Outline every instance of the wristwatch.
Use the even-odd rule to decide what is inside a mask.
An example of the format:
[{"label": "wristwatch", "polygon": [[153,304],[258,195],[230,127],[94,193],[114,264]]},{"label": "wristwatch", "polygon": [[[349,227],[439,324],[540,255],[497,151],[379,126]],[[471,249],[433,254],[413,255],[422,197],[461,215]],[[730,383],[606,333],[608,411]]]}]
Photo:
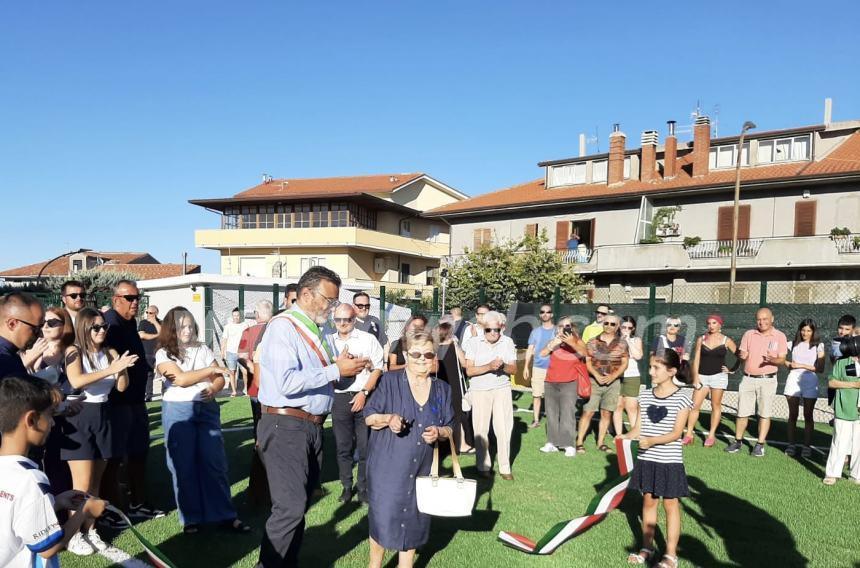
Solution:
[{"label": "wristwatch", "polygon": [[362,389],[360,392],[362,392],[368,398],[370,394],[372,392],[366,389]]}]

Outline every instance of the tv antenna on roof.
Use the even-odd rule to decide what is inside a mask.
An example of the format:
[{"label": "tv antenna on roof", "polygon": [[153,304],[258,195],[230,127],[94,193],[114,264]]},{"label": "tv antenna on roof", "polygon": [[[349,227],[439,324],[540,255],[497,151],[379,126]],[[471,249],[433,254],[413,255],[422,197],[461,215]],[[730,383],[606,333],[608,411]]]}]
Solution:
[{"label": "tv antenna on roof", "polygon": [[594,131],[594,136],[587,138],[586,143],[588,145],[596,145],[596,153],[600,154],[600,141],[598,127],[596,124]]}]

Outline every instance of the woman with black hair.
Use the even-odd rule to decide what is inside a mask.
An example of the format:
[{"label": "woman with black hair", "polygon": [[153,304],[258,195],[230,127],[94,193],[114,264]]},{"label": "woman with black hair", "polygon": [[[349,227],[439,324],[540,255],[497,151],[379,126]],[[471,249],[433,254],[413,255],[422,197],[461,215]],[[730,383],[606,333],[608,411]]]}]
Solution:
[{"label": "woman with black hair", "polygon": [[790,369],[784,388],[783,394],[786,396],[789,408],[786,456],[794,456],[796,452],[795,444],[796,428],[801,400],[803,405],[804,425],[804,446],[800,455],[805,458],[811,457],[811,439],[814,427],[813,411],[818,397],[818,372],[823,370],[825,353],[823,343],[820,342],[815,322],[811,319],[804,319],[799,325],[794,340],[788,344],[790,359],[786,359],[785,366]]}]

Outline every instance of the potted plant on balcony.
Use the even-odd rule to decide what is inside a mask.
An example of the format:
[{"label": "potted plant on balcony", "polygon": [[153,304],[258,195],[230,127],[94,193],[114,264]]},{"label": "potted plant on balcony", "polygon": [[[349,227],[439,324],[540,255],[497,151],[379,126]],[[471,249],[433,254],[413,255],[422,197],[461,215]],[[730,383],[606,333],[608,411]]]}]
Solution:
[{"label": "potted plant on balcony", "polygon": [[731,254],[732,249],[732,245],[720,245],[716,251],[720,254]]},{"label": "potted plant on balcony", "polygon": [[660,237],[679,236],[679,224],[674,221],[677,212],[681,210],[681,206],[673,206],[671,207],[662,207],[657,209],[654,214],[652,221],[652,225],[655,229],[656,235]]},{"label": "potted plant on balcony", "polygon": [[852,242],[852,246],[853,250],[860,250],[860,236],[854,236]]},{"label": "potted plant on balcony", "polygon": [[690,237],[684,237],[683,244],[683,248],[686,249],[692,248],[698,245],[702,241],[701,237],[697,236]]},{"label": "potted plant on balcony", "polygon": [[833,227],[830,232],[830,238],[835,241],[842,238],[848,237],[851,233],[850,229],[846,227],[838,228],[840,227]]}]

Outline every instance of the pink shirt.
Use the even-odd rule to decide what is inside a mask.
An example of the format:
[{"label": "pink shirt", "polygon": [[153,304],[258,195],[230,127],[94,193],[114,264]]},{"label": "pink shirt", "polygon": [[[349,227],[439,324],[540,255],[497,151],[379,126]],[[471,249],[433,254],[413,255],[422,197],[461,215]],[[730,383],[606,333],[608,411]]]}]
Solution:
[{"label": "pink shirt", "polygon": [[786,335],[773,327],[768,332],[763,333],[756,329],[748,330],[743,336],[739,348],[746,356],[744,371],[746,375],[761,375],[777,373],[778,367],[764,361],[764,356],[769,354],[784,357],[788,351]]}]

